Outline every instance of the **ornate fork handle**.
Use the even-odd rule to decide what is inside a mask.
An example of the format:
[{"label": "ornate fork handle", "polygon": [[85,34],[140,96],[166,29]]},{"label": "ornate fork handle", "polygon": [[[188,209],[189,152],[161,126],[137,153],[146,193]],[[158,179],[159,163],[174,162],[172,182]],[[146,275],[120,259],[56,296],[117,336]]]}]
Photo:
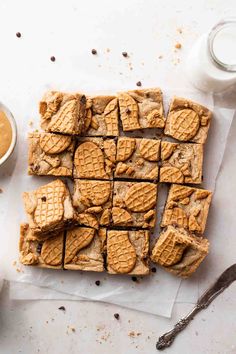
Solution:
[{"label": "ornate fork handle", "polygon": [[189,314],[176,323],[173,329],[167,332],[159,338],[158,343],[157,341],[156,348],[159,350],[163,350],[171,345],[176,337],[178,333],[179,333],[184,329],[185,329],[190,322],[198,312],[208,306],[206,305],[201,305],[197,304]]}]

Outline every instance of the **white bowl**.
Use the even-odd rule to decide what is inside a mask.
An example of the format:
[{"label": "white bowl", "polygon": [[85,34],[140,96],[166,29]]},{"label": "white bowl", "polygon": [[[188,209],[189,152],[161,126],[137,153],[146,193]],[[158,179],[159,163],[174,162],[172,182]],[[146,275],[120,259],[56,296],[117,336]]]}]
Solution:
[{"label": "white bowl", "polygon": [[0,101],[0,111],[4,112],[9,121],[11,125],[12,131],[12,140],[10,146],[7,151],[1,159],[0,157],[0,168],[4,163],[4,162],[8,160],[8,159],[12,154],[14,150],[16,144],[17,138],[17,128],[15,120],[12,114],[8,108],[2,103]]}]

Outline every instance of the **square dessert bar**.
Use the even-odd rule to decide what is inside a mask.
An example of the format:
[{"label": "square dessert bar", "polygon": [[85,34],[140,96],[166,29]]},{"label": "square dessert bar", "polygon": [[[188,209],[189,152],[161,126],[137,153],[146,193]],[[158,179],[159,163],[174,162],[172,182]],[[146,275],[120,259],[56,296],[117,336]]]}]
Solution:
[{"label": "square dessert bar", "polygon": [[189,277],[196,270],[207,255],[209,250],[209,242],[207,239],[200,237],[195,237],[189,232],[181,228],[175,227],[170,225],[161,233],[152,251],[151,258],[152,261],[161,265],[168,271],[178,276],[185,278]]},{"label": "square dessert bar", "polygon": [[119,136],[118,121],[118,99],[114,96],[94,96],[96,97],[87,98],[86,109],[86,113],[84,129],[84,135],[89,136]]},{"label": "square dessert bar", "polygon": [[28,137],[29,148],[28,153],[28,175],[42,175],[65,176],[72,176],[73,170],[73,155],[75,144],[73,138],[69,136],[59,134],[45,133],[38,133],[34,132],[29,134]]},{"label": "square dessert bar", "polygon": [[72,225],[75,223],[75,212],[73,208],[69,191],[66,185],[60,180],[55,180],[55,181],[40,187],[36,190],[23,193],[24,206],[28,218],[29,226],[34,236],[43,237],[50,234],[54,235],[63,229],[64,227]]},{"label": "square dessert bar", "polygon": [[165,122],[164,114],[163,109],[163,104],[162,93],[159,88],[155,88],[151,89],[135,90],[119,93],[118,96],[120,110],[120,114],[123,128],[124,131],[130,131],[139,129],[150,128],[164,128]]},{"label": "square dessert bar", "polygon": [[210,110],[203,106],[190,100],[184,98],[174,97],[170,105],[170,107],[166,122],[164,133],[180,141],[190,141],[198,143],[205,143],[208,133],[212,116],[212,112]]},{"label": "square dessert bar", "polygon": [[111,221],[112,195],[113,187],[113,181],[85,180],[76,179],[74,182],[73,204],[76,209],[78,217],[79,224],[91,227],[97,229],[99,228],[99,225],[104,225],[108,226]]},{"label": "square dessert bar", "polygon": [[117,142],[116,167],[114,175],[115,178],[128,178],[133,179],[156,180],[158,177],[158,166],[157,162],[159,159],[160,140],[140,138],[123,137],[119,137]]},{"label": "square dessert bar", "polygon": [[53,237],[45,235],[44,240],[40,240],[32,234],[28,224],[24,223],[20,225],[20,239],[19,244],[20,258],[20,262],[25,265],[31,265],[40,267],[45,268],[51,268],[58,269],[62,268],[63,264],[63,254],[64,236],[64,232],[61,232],[57,235]]},{"label": "square dessert bar", "polygon": [[91,228],[83,227],[77,227],[67,231],[66,236],[65,256],[64,261],[64,269],[76,270],[91,271],[102,272],[104,269],[104,257],[103,259],[104,246],[106,239],[106,229],[104,228],[97,230]]},{"label": "square dessert bar", "polygon": [[113,205],[112,210],[112,222],[114,226],[130,227],[134,227],[151,229],[155,226],[156,216],[157,187],[157,185],[153,183],[147,182],[131,182],[115,181],[114,184]]},{"label": "square dessert bar", "polygon": [[198,184],[202,182],[202,176],[203,154],[203,144],[177,143],[173,143],[166,141],[161,141],[161,157],[160,178],[160,182],[177,183],[187,183]]},{"label": "square dessert bar", "polygon": [[105,139],[96,137],[92,138],[79,138],[77,146],[74,156],[74,178],[91,179],[98,179],[107,180],[112,179],[113,175],[113,170],[115,165],[116,157],[116,144],[114,139]]},{"label": "square dessert bar", "polygon": [[81,134],[84,128],[85,121],[86,105],[86,97],[82,94],[77,93],[75,94],[69,94],[56,91],[50,91],[45,94],[40,102],[39,107],[39,112],[41,116],[41,128],[48,132],[55,132],[74,135]]},{"label": "square dessert bar", "polygon": [[161,223],[161,227],[165,227],[169,225],[175,225],[183,228],[190,231],[202,234],[204,232],[206,224],[209,208],[212,196],[212,192],[206,190],[174,184],[170,188]]},{"label": "square dessert bar", "polygon": [[130,230],[107,230],[107,267],[108,273],[113,274],[145,275],[149,273],[149,262],[148,258],[149,248],[149,231],[145,230],[132,231]]}]

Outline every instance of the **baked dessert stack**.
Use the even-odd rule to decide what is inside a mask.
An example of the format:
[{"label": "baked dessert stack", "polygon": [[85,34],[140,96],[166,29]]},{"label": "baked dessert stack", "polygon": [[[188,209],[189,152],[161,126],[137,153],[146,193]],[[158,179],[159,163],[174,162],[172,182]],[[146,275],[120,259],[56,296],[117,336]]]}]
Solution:
[{"label": "baked dessert stack", "polygon": [[[150,271],[150,259],[174,274],[186,277],[195,271],[208,252],[209,243],[203,236],[212,192],[190,186],[202,183],[203,144],[206,140],[212,114],[207,108],[186,99],[174,98],[166,119],[164,115],[162,93],[159,88],[123,92],[117,95],[88,97],[82,94],[70,94],[54,91],[46,93],[40,103],[41,128],[45,131],[30,133],[28,139],[29,145],[28,174],[33,175],[49,175],[57,177],[71,177],[74,190],[70,193],[67,183],[57,179],[33,191],[24,193],[23,197],[28,223],[21,224],[20,241],[20,259],[23,264],[52,268],[101,272],[105,270],[111,274],[147,275]],[[169,193],[161,223],[163,230],[151,252],[150,239],[157,220],[156,208],[159,183],[171,183]],[[162,138],[147,138],[149,130],[162,134]],[[146,130],[145,137],[140,137],[144,129]]]}]

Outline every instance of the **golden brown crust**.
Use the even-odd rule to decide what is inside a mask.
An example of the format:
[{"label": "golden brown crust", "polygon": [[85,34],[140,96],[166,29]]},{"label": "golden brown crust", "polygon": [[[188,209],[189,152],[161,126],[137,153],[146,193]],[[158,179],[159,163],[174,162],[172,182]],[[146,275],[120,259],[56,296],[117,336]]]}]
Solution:
[{"label": "golden brown crust", "polygon": [[28,154],[28,173],[31,175],[42,175],[65,176],[72,176],[73,170],[73,154],[75,145],[74,141],[71,136],[62,135],[49,133],[30,133],[28,136],[29,149]]},{"label": "golden brown crust", "polygon": [[29,192],[23,193],[23,197],[25,209],[29,221],[29,225],[31,229],[33,234],[40,236],[51,233],[52,235],[62,230],[65,225],[73,224],[75,216],[70,197],[69,191],[65,184],[60,180],[56,180],[46,185],[42,186],[36,190]]},{"label": "golden brown crust", "polygon": [[62,268],[63,254],[64,233],[62,232],[56,236],[52,237],[49,235],[45,236],[45,240],[40,240],[35,237],[32,233],[30,229],[28,224],[24,223],[20,225],[20,240],[19,244],[20,258],[20,262],[25,265],[31,265],[40,267],[45,268],[53,268],[58,269]]},{"label": "golden brown crust", "polygon": [[61,133],[74,135],[75,134],[81,134],[84,126],[86,109],[86,99],[84,95],[78,93],[74,94],[68,94],[55,91],[48,91],[43,97],[39,105],[39,110],[41,117],[41,127],[48,132],[57,132]]},{"label": "golden brown crust", "polygon": [[[115,181],[114,184],[113,207],[112,212],[113,225],[122,226],[133,226],[143,228],[152,228],[155,226],[156,212],[152,212],[155,210],[157,195],[157,188],[156,184],[148,182],[121,182]],[[152,215],[149,215],[150,210]]]},{"label": "golden brown crust", "polygon": [[161,225],[163,227],[170,225],[176,225],[184,228],[193,232],[199,233],[203,233],[205,229],[208,212],[212,196],[212,192],[191,187],[177,185],[173,184],[170,189],[162,220]]},{"label": "golden brown crust", "polygon": [[148,260],[149,244],[149,231],[144,231],[108,230],[107,233],[107,262],[108,272],[112,274],[123,274],[140,275],[144,275],[149,274],[149,264]]},{"label": "golden brown crust", "polygon": [[170,109],[167,118],[165,128],[165,134],[171,136],[176,139],[182,141],[190,141],[203,144],[206,140],[212,117],[212,112],[205,107],[201,105],[190,100],[184,98],[174,97],[170,105]]},{"label": "golden brown crust", "polygon": [[152,261],[161,265],[168,271],[174,274],[185,278],[190,276],[193,272],[194,273],[200,264],[204,259],[208,253],[209,245],[208,240],[199,237],[195,237],[183,229],[178,227],[168,226],[160,235],[152,251],[151,259]]},{"label": "golden brown crust", "polygon": [[159,88],[154,88],[152,89],[134,90],[126,92],[120,93],[118,95],[119,104],[120,108],[120,113],[122,122],[123,130],[127,131],[146,128],[163,128],[165,123],[163,111],[162,93]]}]

